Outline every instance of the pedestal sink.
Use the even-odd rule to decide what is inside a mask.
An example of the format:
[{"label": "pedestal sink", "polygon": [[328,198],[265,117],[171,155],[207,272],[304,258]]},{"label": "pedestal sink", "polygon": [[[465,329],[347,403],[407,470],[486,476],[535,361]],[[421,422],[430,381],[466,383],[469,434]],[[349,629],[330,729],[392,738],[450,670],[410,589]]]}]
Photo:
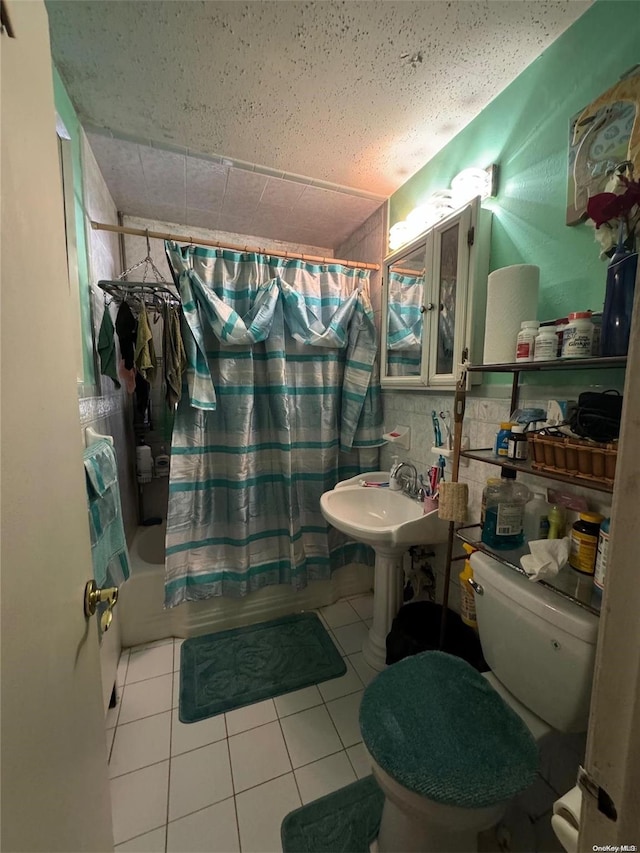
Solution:
[{"label": "pedestal sink", "polygon": [[363,655],[369,665],[379,671],[385,668],[386,650],[386,638],[392,622],[402,603],[403,576],[402,563],[404,552],[411,546],[421,544],[437,544],[447,541],[448,523],[439,519],[437,510],[424,515],[422,504],[399,491],[393,491],[386,487],[362,486],[361,481],[376,482],[389,480],[386,471],[355,477],[337,484],[334,489],[323,494],[320,501],[322,514],[328,522],[351,538],[373,546],[375,553],[374,599],[373,622],[363,646]]}]

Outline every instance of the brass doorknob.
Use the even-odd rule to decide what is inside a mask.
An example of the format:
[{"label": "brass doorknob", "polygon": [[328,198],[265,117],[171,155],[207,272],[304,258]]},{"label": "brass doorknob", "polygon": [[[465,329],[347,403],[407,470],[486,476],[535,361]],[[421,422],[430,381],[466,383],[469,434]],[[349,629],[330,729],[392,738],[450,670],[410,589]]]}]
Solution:
[{"label": "brass doorknob", "polygon": [[84,607],[84,613],[87,618],[95,614],[99,603],[107,603],[107,608],[100,619],[102,632],[106,632],[110,626],[113,618],[113,608],[117,602],[119,592],[117,587],[98,588],[94,580],[89,580],[85,586]]}]

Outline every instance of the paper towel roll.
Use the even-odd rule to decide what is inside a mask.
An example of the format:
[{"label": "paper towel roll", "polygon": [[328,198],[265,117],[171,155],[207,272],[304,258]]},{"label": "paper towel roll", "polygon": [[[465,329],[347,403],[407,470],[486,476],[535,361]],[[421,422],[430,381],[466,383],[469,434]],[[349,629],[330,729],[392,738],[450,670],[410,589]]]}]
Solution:
[{"label": "paper towel roll", "polygon": [[563,848],[570,853],[576,853],[578,845],[578,838],[582,797],[582,793],[579,787],[575,786],[562,797],[554,803],[551,824],[554,831]]},{"label": "paper towel roll", "polygon": [[522,322],[526,320],[536,320],[537,314],[539,279],[539,266],[522,264],[504,267],[489,274],[487,288],[487,302],[485,328],[484,364],[509,363],[515,361],[516,341]]}]

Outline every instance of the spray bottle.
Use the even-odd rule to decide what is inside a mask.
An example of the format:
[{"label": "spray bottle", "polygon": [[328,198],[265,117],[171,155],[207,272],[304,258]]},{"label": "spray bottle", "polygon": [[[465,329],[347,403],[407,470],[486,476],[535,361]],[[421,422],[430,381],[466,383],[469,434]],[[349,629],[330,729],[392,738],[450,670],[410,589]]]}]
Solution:
[{"label": "spray bottle", "polygon": [[475,602],[475,595],[468,581],[473,578],[473,572],[470,560],[470,556],[475,550],[472,545],[463,542],[463,547],[468,556],[464,563],[463,571],[459,574],[460,590],[460,615],[463,622],[467,625],[473,628],[477,628],[477,622]]}]

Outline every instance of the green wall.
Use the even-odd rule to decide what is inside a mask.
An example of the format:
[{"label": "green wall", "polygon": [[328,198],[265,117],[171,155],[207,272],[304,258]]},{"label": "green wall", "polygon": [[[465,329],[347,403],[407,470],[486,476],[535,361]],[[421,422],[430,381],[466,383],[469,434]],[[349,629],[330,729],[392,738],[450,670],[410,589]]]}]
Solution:
[{"label": "green wall", "polygon": [[499,163],[500,171],[498,198],[485,204],[494,211],[490,269],[496,269],[510,264],[535,263],[542,269],[538,319],[550,319],[573,310],[602,310],[607,262],[600,260],[591,225],[567,226],[565,222],[567,181],[568,128],[571,117],[617,81],[619,77],[640,61],[640,0],[599,0],[444,148],[390,198],[390,224],[404,219],[408,212],[437,189],[448,187],[451,179],[463,168]]},{"label": "green wall", "polygon": [[53,66],[53,79],[55,108],[70,137],[72,157],[74,201],[74,210],[76,234],[78,277],[79,281],[83,363],[83,380],[85,384],[95,384],[95,369],[93,352],[92,325],[91,319],[88,250],[85,226],[85,207],[83,182],[82,131],[77,115],[57,70]]}]

